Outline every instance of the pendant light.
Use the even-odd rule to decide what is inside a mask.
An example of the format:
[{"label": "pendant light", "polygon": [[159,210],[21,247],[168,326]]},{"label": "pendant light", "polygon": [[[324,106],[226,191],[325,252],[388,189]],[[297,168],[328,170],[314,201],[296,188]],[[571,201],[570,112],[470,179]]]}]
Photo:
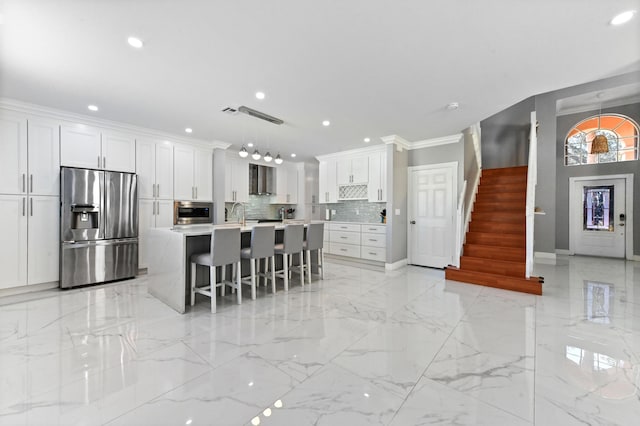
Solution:
[{"label": "pendant light", "polygon": [[252,155],[252,158],[257,161],[258,160],[261,158],[261,155],[257,149],[255,149]]},{"label": "pendant light", "polygon": [[243,144],[242,148],[239,153],[239,156],[243,158],[246,158],[249,154],[247,150]]},{"label": "pendant light", "polygon": [[273,158],[270,153],[271,152],[267,152],[264,157],[264,160],[267,162],[271,162]]},{"label": "pendant light", "polygon": [[279,152],[275,158],[275,163],[279,165],[283,163],[283,159],[281,157]]},{"label": "pendant light", "polygon": [[[608,140],[606,136],[602,134],[596,134],[596,130],[587,135],[587,141],[591,140],[591,147],[590,154],[603,154],[609,152],[609,147]],[[601,128],[602,110],[598,116],[598,132]]]}]

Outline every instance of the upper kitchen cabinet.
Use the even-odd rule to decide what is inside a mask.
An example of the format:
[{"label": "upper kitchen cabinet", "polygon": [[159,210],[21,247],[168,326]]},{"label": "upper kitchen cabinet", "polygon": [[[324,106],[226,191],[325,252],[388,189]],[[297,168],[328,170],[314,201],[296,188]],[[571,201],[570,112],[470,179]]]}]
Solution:
[{"label": "upper kitchen cabinet", "polygon": [[338,160],[337,163],[337,185],[360,184],[367,184],[369,177],[369,165],[367,157],[356,157],[354,158]]},{"label": "upper kitchen cabinet", "polygon": [[225,202],[248,202],[249,198],[249,163],[232,154],[227,154],[225,166]]},{"label": "upper kitchen cabinet", "polygon": [[373,153],[368,156],[369,166],[368,200],[370,202],[387,202],[387,164],[386,151]]},{"label": "upper kitchen cabinet", "polygon": [[110,170],[125,172],[135,172],[135,138],[129,135],[107,131],[79,124],[62,125],[60,133],[61,153],[61,162],[62,166]]},{"label": "upper kitchen cabinet", "polygon": [[57,196],[59,192],[59,123],[51,120],[30,117],[20,114],[16,114],[3,111],[0,115],[0,193],[9,194],[23,194],[50,195]]},{"label": "upper kitchen cabinet", "polygon": [[0,111],[0,193],[5,194],[22,194],[26,193],[27,177],[28,170],[27,165],[28,158],[27,139],[27,120],[25,116],[4,111]]},{"label": "upper kitchen cabinet", "polygon": [[173,199],[174,170],[173,149],[173,144],[169,141],[145,139],[138,139],[136,142],[136,171],[138,175],[138,190],[139,198],[144,199]]},{"label": "upper kitchen cabinet", "polygon": [[286,163],[276,167],[276,194],[272,199],[271,204],[298,204],[298,172],[296,164],[290,163]]},{"label": "upper kitchen cabinet", "polygon": [[337,165],[335,159],[320,160],[319,167],[319,203],[336,203],[338,194],[337,189],[337,181],[336,183],[337,171],[336,169]]},{"label": "upper kitchen cabinet", "polygon": [[176,144],[174,148],[174,198],[178,200],[187,200],[212,201],[212,151],[208,149],[202,149],[193,147],[188,145]]}]

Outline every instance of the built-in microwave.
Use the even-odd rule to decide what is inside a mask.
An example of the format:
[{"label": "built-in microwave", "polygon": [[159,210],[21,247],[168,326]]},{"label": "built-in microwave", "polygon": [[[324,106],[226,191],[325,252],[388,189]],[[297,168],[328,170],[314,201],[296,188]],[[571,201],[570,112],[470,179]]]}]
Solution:
[{"label": "built-in microwave", "polygon": [[174,201],[174,219],[173,221],[174,225],[208,224],[213,224],[213,203],[203,202],[181,201]]}]

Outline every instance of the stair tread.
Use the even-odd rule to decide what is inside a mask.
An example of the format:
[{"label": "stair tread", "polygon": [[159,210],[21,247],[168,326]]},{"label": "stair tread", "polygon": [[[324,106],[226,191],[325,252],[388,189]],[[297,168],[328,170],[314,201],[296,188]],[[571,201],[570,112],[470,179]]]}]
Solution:
[{"label": "stair tread", "polygon": [[466,271],[450,266],[445,269],[445,279],[450,280],[509,290],[541,295],[542,291],[541,279],[538,277],[524,278],[495,274],[486,272],[470,271]]}]

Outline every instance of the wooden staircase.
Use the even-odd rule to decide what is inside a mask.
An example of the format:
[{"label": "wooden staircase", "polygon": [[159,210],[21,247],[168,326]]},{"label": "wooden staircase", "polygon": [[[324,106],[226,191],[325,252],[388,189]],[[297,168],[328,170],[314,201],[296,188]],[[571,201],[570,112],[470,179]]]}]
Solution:
[{"label": "wooden staircase", "polygon": [[527,184],[527,166],[483,170],[475,203],[460,262],[460,268],[450,266],[446,268],[445,275],[446,279],[504,289],[541,295],[543,278],[537,277],[525,278],[526,256],[526,230],[525,215]]}]

